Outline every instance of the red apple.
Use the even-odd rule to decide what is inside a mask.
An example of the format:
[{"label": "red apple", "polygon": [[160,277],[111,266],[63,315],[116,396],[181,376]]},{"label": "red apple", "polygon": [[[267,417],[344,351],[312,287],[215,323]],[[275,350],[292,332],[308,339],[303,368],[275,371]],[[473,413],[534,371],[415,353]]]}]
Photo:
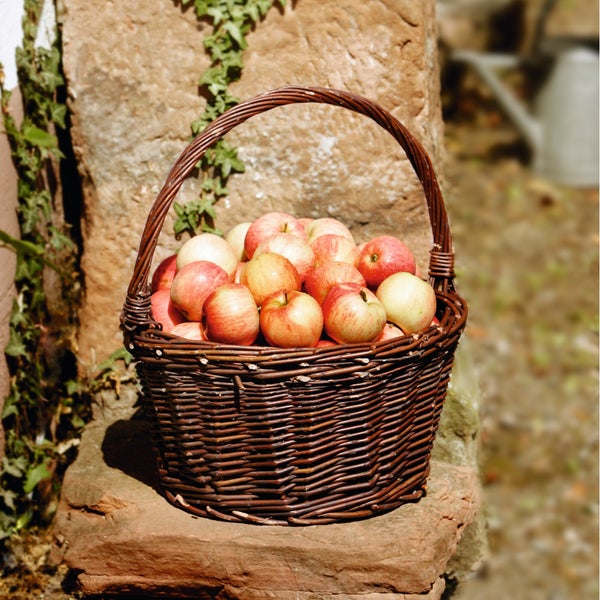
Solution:
[{"label": "red apple", "polygon": [[255,257],[266,252],[276,253],[288,259],[295,267],[301,280],[304,281],[314,268],[315,255],[312,249],[307,242],[299,237],[285,233],[278,233],[261,242],[255,250],[253,257]]},{"label": "red apple", "polygon": [[203,309],[206,334],[209,340],[221,343],[242,345],[247,346],[253,344],[258,336],[260,330],[259,323],[259,311],[250,290],[245,286],[239,283],[228,283],[218,287],[209,295],[204,304]]},{"label": "red apple", "polygon": [[154,320],[161,324],[163,331],[170,332],[174,326],[187,320],[182,313],[175,307],[170,298],[170,288],[163,288],[158,290],[151,295],[151,309]]},{"label": "red apple", "polygon": [[241,274],[240,283],[248,287],[254,298],[257,305],[260,306],[266,297],[280,290],[300,290],[301,286],[300,278],[295,268],[288,259],[278,254],[267,252],[248,260],[245,265]]},{"label": "red apple", "polygon": [[322,235],[326,235],[330,234],[339,235],[348,239],[354,242],[354,236],[346,225],[337,219],[329,217],[316,218],[308,225],[307,230],[308,239],[309,243]]},{"label": "red apple", "polygon": [[195,321],[185,321],[175,326],[170,332],[171,334],[191,340],[202,341],[208,341],[202,323]]},{"label": "red apple", "polygon": [[233,249],[238,261],[246,260],[246,257],[244,248],[245,238],[248,230],[252,222],[240,222],[232,227],[225,236],[224,238]]},{"label": "red apple", "polygon": [[373,290],[388,276],[397,272],[408,272],[414,275],[416,266],[413,254],[403,241],[396,237],[388,235],[383,235],[371,239],[365,243],[361,251],[357,267],[364,276],[368,286]]},{"label": "red apple", "polygon": [[226,240],[216,234],[208,233],[201,233],[192,237],[184,243],[179,252],[177,258],[177,268],[178,270],[187,264],[197,261],[210,261],[221,267],[228,275],[231,281],[232,280],[239,261],[234,250]]},{"label": "red apple", "polygon": [[261,242],[278,233],[285,233],[299,237],[306,241],[307,235],[303,225],[298,219],[293,216],[283,212],[268,212],[263,215],[252,222],[246,234],[245,241],[245,250],[247,258],[252,258],[256,249]]},{"label": "red apple", "polygon": [[328,347],[337,346],[338,344],[332,340],[326,338],[322,338],[317,342],[316,347]]},{"label": "red apple", "polygon": [[205,299],[219,286],[229,282],[230,278],[223,268],[210,261],[202,260],[189,263],[180,268],[174,277],[170,291],[171,300],[177,309],[190,321],[200,321],[202,317],[202,310]]},{"label": "red apple", "polygon": [[404,336],[404,332],[396,325],[390,322],[386,322],[382,331],[378,337],[373,341],[378,342],[393,339]]},{"label": "red apple", "polygon": [[308,293],[316,299],[321,305],[332,286],[341,283],[356,283],[362,286],[366,286],[365,278],[360,274],[357,268],[348,263],[339,261],[330,261],[314,269],[304,282],[304,291]]},{"label": "red apple", "polygon": [[327,262],[334,261],[340,261],[348,263],[352,265],[356,265],[359,259],[360,253],[354,241],[342,236],[335,234],[323,234],[312,241],[310,245],[314,253],[314,264],[315,268]]},{"label": "red apple", "polygon": [[292,290],[276,292],[264,300],[260,312],[260,326],[267,343],[273,346],[288,348],[303,347],[314,347],[320,340],[323,328],[323,316],[320,306],[316,300],[307,293]]},{"label": "red apple", "polygon": [[431,285],[413,274],[406,272],[398,272],[387,277],[377,288],[376,295],[386,310],[387,320],[393,322],[403,330],[405,334],[411,334],[421,330],[431,324],[435,316],[437,302],[435,292]]},{"label": "red apple", "polygon": [[386,315],[384,307],[371,290],[356,283],[344,283],[333,286],[327,295],[322,305],[325,330],[328,336],[339,343],[353,343],[373,341],[382,331],[386,322]]},{"label": "red apple", "polygon": [[151,291],[155,292],[160,289],[165,288],[170,288],[173,279],[177,269],[176,264],[177,255],[173,254],[162,260],[154,271],[151,282]]}]

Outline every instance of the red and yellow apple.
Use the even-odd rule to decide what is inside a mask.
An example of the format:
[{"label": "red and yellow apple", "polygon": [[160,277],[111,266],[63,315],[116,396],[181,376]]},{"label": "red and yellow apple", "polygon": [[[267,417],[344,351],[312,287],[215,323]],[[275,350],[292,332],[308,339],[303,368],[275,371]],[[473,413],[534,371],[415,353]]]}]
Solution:
[{"label": "red and yellow apple", "polygon": [[151,291],[155,292],[163,288],[170,288],[177,269],[176,263],[177,255],[174,254],[167,257],[160,262],[154,272],[151,281]]},{"label": "red and yellow apple", "polygon": [[384,280],[376,290],[376,295],[385,308],[387,319],[402,329],[405,334],[415,333],[431,325],[435,316],[437,303],[435,291],[429,283],[408,272],[399,272],[391,275]]},{"label": "red and yellow apple", "polygon": [[382,235],[368,240],[362,247],[359,259],[356,266],[365,278],[367,286],[374,291],[384,279],[395,272],[408,272],[414,275],[416,266],[414,257],[411,251],[405,243],[397,237],[388,235]]},{"label": "red and yellow apple", "polygon": [[266,297],[280,290],[300,290],[302,282],[295,268],[289,260],[281,255],[269,252],[265,252],[251,259],[245,263],[240,278],[240,283],[248,287],[254,298],[257,305],[261,306]]},{"label": "red and yellow apple", "polygon": [[228,275],[231,281],[233,279],[236,268],[239,261],[232,246],[224,239],[216,234],[208,233],[201,233],[192,237],[184,243],[177,255],[177,269],[179,270],[188,263],[199,261],[209,261],[214,263],[221,267]]},{"label": "red and yellow apple", "polygon": [[293,216],[283,212],[277,212],[275,211],[266,213],[254,220],[248,229],[245,238],[245,252],[248,259],[252,258],[256,249],[261,242],[278,233],[284,233],[297,236],[306,241],[307,235],[303,225],[298,219]]},{"label": "red and yellow apple", "polygon": [[339,261],[346,262],[352,265],[356,265],[360,256],[358,248],[354,241],[338,234],[324,234],[314,239],[310,244],[314,254],[314,264],[315,268],[327,262],[334,261]]},{"label": "red and yellow apple", "polygon": [[341,283],[356,283],[362,286],[366,286],[365,278],[360,274],[357,268],[346,262],[338,261],[330,261],[314,269],[304,282],[304,291],[308,293],[316,299],[321,305],[332,286]]},{"label": "red and yellow apple", "polygon": [[238,283],[228,283],[218,287],[207,297],[203,307],[205,332],[209,340],[221,343],[247,346],[253,344],[257,338],[260,331],[258,308],[250,291],[246,286]]},{"label": "red and yellow apple", "polygon": [[304,292],[292,290],[276,292],[265,299],[260,309],[260,325],[262,333],[267,343],[273,346],[288,348],[301,347],[314,347],[320,340],[323,328],[323,316],[320,305],[313,297]]},{"label": "red and yellow apple", "polygon": [[325,331],[329,337],[339,343],[353,343],[373,341],[382,331],[386,322],[386,315],[384,307],[371,290],[356,283],[344,283],[333,286],[327,295],[322,305]]},{"label": "red and yellow apple", "polygon": [[152,314],[154,320],[161,324],[163,331],[170,332],[174,326],[185,321],[185,317],[176,307],[171,301],[169,288],[162,288],[153,293],[150,297]]},{"label": "red and yellow apple", "polygon": [[200,321],[202,317],[202,310],[204,302],[215,288],[231,281],[226,271],[212,261],[200,260],[186,264],[178,270],[173,280],[170,290],[170,298],[177,309],[185,316],[188,321]]},{"label": "red and yellow apple", "polygon": [[246,260],[245,250],[244,247],[246,234],[252,222],[240,222],[233,226],[227,233],[224,238],[233,249],[238,261],[242,261]]},{"label": "red and yellow apple", "polygon": [[309,243],[321,236],[330,234],[342,236],[354,242],[354,238],[353,235],[349,229],[344,223],[337,219],[329,217],[320,217],[322,218],[313,219],[306,227]]},{"label": "red and yellow apple", "polygon": [[170,332],[171,334],[191,340],[200,341],[208,341],[202,323],[195,321],[185,321],[175,326]]},{"label": "red and yellow apple", "polygon": [[314,268],[315,256],[313,251],[307,241],[295,235],[291,235],[288,233],[278,233],[261,242],[254,251],[253,258],[261,254],[268,252],[279,254],[289,260],[296,269],[301,280],[304,281]]},{"label": "red and yellow apple", "polygon": [[384,341],[397,338],[405,335],[403,331],[395,324],[390,322],[386,322],[382,331],[378,337],[373,341],[377,342]]}]

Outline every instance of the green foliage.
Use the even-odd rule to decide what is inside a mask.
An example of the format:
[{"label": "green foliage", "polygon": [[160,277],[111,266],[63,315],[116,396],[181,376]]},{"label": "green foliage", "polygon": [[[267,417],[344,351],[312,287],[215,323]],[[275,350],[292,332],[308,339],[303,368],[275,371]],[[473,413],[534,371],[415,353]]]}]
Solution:
[{"label": "green foliage", "polygon": [[[192,135],[196,136],[213,120],[240,101],[229,92],[229,85],[240,78],[243,68],[243,53],[247,46],[246,38],[253,28],[267,13],[273,5],[273,0],[181,0],[184,7],[193,3],[198,18],[210,21],[213,32],[205,38],[204,44],[211,58],[211,66],[202,76],[199,83],[207,93],[207,103],[203,114],[191,124]],[[244,165],[237,155],[237,149],[221,139],[201,160],[199,166],[205,175],[199,200],[182,205],[175,202],[174,207],[177,218],[173,228],[177,238],[185,232],[194,235],[198,230],[216,232],[214,205],[228,194],[226,185],[230,174],[244,172]],[[282,8],[286,0],[276,0]]]},{"label": "green foliage", "polygon": [[[17,262],[15,280],[17,293],[10,320],[10,337],[4,350],[10,372],[10,388],[1,417],[6,439],[5,454],[0,465],[0,546],[13,535],[35,524],[45,525],[53,517],[63,471],[73,458],[83,426],[90,419],[94,395],[107,387],[117,388],[128,375],[131,357],[125,349],[119,350],[83,378],[78,377],[73,339],[77,324],[75,311],[80,299],[77,247],[71,238],[68,226],[57,221],[53,182],[58,176],[62,154],[56,132],[66,127],[67,107],[57,99],[64,84],[61,68],[60,39],[49,49],[34,46],[42,0],[24,0],[23,45],[16,52],[17,65],[24,117],[18,125],[9,110],[10,92],[4,89],[2,69],[0,64],[0,114],[18,177],[18,215],[20,234],[18,239],[0,230],[0,245],[15,251]],[[246,36],[273,5],[273,0],[194,0],[197,17],[212,23],[213,33],[204,41],[211,58],[211,67],[200,79],[208,98],[204,114],[191,125],[195,136],[219,115],[239,101],[228,92],[228,85],[239,78],[243,67],[242,54],[247,45]],[[214,203],[227,194],[226,183],[230,174],[245,170],[235,148],[221,141],[207,153],[200,166],[206,174],[199,200],[174,207],[177,216],[176,235],[199,230],[216,231]],[[192,0],[182,0],[183,5],[191,4]],[[282,7],[286,0],[277,0]]]},{"label": "green foliage", "polygon": [[[24,116],[19,126],[9,111],[10,92],[3,88],[0,64],[0,112],[18,178],[18,218],[20,233],[18,240],[0,229],[0,244],[16,253],[15,285],[17,292],[10,319],[9,339],[4,351],[10,371],[9,391],[1,417],[5,435],[5,452],[0,469],[0,541],[7,542],[12,535],[31,525],[47,523],[53,514],[62,473],[73,456],[81,429],[90,415],[92,394],[99,386],[111,383],[114,371],[114,362],[127,357],[114,356],[110,365],[99,365],[89,381],[76,381],[71,338],[76,325],[75,308],[79,302],[80,287],[76,245],[71,238],[68,227],[57,219],[55,213],[52,179],[56,177],[63,155],[60,150],[56,130],[65,128],[66,108],[57,98],[63,82],[59,47],[47,49],[35,46],[37,24],[42,4],[41,0],[25,0],[23,26],[23,46],[15,51]],[[49,291],[60,300],[60,306],[50,308]]]}]

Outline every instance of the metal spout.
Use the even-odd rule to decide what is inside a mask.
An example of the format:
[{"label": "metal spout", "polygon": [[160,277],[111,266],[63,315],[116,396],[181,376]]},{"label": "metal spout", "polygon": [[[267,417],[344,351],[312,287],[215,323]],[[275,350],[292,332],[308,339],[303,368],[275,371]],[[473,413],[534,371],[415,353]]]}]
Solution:
[{"label": "metal spout", "polygon": [[530,114],[524,104],[516,98],[499,77],[497,71],[504,69],[513,69],[520,66],[520,59],[516,56],[508,54],[483,54],[469,50],[460,50],[453,53],[452,57],[455,61],[465,63],[472,67],[482,80],[489,87],[500,106],[516,127],[534,154],[538,153],[542,144],[543,132],[542,124]]}]

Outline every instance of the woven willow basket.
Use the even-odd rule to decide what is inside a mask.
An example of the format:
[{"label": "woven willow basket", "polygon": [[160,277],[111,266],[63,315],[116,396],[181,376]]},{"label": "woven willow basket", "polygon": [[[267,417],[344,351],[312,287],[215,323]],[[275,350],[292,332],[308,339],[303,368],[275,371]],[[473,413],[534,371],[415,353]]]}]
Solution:
[{"label": "woven willow basket", "polygon": [[[423,148],[399,121],[372,101],[346,92],[322,88],[288,87],[267,92],[237,105],[209,125],[184,151],[173,166],[148,216],[122,314],[125,345],[135,359],[142,386],[142,405],[152,423],[160,483],[167,500],[192,514],[229,521],[274,525],[313,525],[366,518],[391,510],[423,496],[429,471],[430,454],[446,392],[455,351],[466,321],[467,305],[454,289],[451,238],[443,200],[431,163]],[[206,150],[237,125],[258,114],[283,105],[308,102],[329,104],[364,114],[389,132],[403,148],[423,187],[433,235],[428,278],[436,290],[438,326],[432,326],[417,334],[383,342],[294,349],[255,346],[247,347],[186,340],[163,332],[150,313],[149,272],[159,233],[176,194]]]}]

